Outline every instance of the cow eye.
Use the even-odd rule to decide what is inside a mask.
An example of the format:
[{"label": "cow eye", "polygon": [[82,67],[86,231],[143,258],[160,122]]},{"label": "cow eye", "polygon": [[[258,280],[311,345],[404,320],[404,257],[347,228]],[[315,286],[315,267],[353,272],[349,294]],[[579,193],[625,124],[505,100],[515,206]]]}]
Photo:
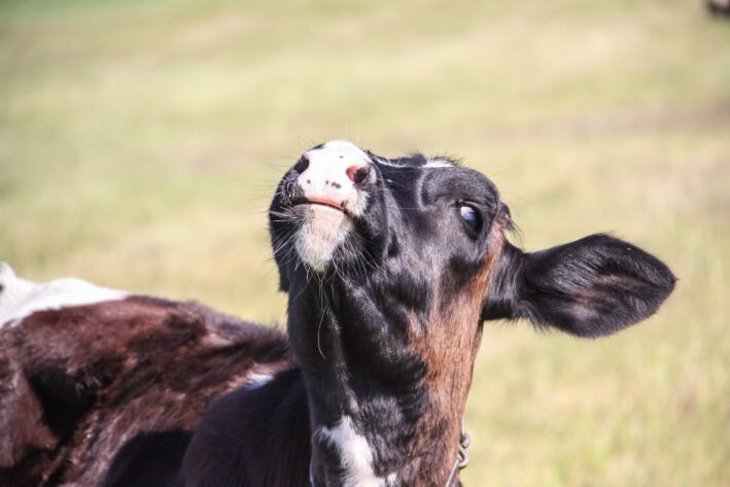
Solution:
[{"label": "cow eye", "polygon": [[469,205],[461,204],[459,206],[459,210],[460,216],[469,231],[475,235],[481,232],[482,226],[482,219],[481,215],[478,210],[473,207]]}]

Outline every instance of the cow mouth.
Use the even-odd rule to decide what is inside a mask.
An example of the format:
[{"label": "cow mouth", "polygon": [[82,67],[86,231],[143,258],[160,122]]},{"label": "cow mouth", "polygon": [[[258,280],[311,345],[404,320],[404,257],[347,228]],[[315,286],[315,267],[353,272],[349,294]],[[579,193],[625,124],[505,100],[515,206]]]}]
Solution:
[{"label": "cow mouth", "polygon": [[317,207],[323,207],[336,210],[350,217],[350,215],[346,208],[341,204],[332,199],[324,197],[308,197],[306,198],[298,198],[293,201],[291,206],[294,207],[302,206]]},{"label": "cow mouth", "polygon": [[290,208],[298,212],[299,224],[294,242],[294,246],[301,261],[305,263],[311,269],[317,272],[324,272],[330,264],[336,251],[344,242],[353,229],[353,220],[344,206],[328,198],[321,198],[303,197],[292,201]]}]

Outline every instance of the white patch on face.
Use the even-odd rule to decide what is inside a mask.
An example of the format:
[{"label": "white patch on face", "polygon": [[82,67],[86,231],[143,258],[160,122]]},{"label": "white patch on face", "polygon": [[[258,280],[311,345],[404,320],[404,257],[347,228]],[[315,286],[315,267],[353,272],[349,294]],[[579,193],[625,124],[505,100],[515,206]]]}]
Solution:
[{"label": "white patch on face", "polygon": [[367,153],[349,141],[336,140],[325,143],[322,147],[305,152],[304,156],[309,160],[308,168],[297,178],[298,185],[303,189],[305,197],[312,198],[325,197],[343,206],[352,215],[361,216],[366,207],[367,199],[367,193],[357,189],[347,174],[347,170],[352,166],[366,166],[372,163]]},{"label": "white patch on face", "polygon": [[298,176],[297,185],[302,188],[305,197],[313,201],[324,201],[342,208],[345,212],[327,206],[317,205],[301,206],[298,211],[307,212],[303,215],[303,224],[295,240],[295,248],[301,260],[317,273],[325,270],[338,246],[343,243],[354,227],[350,217],[361,217],[367,207],[368,193],[361,188],[356,187],[348,175],[348,168],[368,166],[373,163],[367,153],[349,141],[336,140],[328,142],[319,148],[308,151],[304,154],[308,161],[307,169]]},{"label": "white patch on face", "polygon": [[446,168],[455,167],[455,165],[451,160],[440,158],[429,159],[423,166],[415,166],[405,162],[399,162],[375,156],[378,164],[400,169],[407,168]]},{"label": "white patch on face", "polygon": [[11,267],[4,263],[0,263],[0,285],[4,288],[0,292],[0,328],[7,326],[14,326],[21,323],[23,319],[38,311],[59,309],[64,307],[86,305],[107,301],[119,300],[128,296],[127,292],[96,286],[86,281],[72,278],[59,279],[45,283],[37,283],[17,277]]},{"label": "white patch on face", "polygon": [[321,427],[316,434],[320,437],[328,441],[337,447],[345,471],[343,482],[344,487],[382,487],[386,485],[385,480],[375,475],[373,468],[373,455],[366,438],[356,432],[351,418],[345,414],[334,428]]},{"label": "white patch on face", "polygon": [[407,163],[397,162],[392,161],[392,160],[381,157],[377,157],[377,159],[376,160],[378,164],[387,166],[395,168],[407,168],[412,167],[411,165]]},{"label": "white patch on face", "polygon": [[427,168],[447,168],[454,167],[454,164],[446,159],[431,159],[422,167]]}]

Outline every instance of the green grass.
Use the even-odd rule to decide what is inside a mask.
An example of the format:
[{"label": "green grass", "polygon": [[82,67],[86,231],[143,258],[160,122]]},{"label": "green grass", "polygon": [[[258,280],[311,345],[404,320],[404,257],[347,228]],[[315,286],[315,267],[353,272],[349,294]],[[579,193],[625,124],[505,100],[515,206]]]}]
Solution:
[{"label": "green grass", "polygon": [[560,0],[533,3],[456,1],[360,2],[89,1],[2,1],[0,5],[0,258],[37,280],[73,274],[110,286],[180,298],[192,297],[233,313],[264,321],[282,321],[286,301],[276,293],[276,273],[269,256],[264,209],[277,178],[302,149],[331,138],[349,138],[386,155],[416,150],[457,155],[492,177],[501,189],[522,231],[521,243],[530,250],[567,241],[598,231],[611,231],[654,251],[670,264],[680,279],[677,291],[656,318],[608,340],[583,341],[556,334],[538,334],[526,324],[488,324],[466,422],[475,440],[466,482],[475,486],[730,486],[730,51],[730,24],[708,19],[698,1],[602,2]]}]

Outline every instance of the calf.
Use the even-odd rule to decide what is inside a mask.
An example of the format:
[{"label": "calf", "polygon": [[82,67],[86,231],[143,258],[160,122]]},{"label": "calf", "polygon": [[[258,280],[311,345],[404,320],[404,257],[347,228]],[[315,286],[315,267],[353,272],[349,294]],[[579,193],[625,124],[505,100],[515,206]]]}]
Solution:
[{"label": "calf", "polygon": [[[484,321],[525,318],[535,324],[590,338],[608,335],[652,315],[674,288],[675,277],[661,261],[632,245],[604,234],[529,254],[507,240],[512,224],[509,210],[489,178],[447,159],[417,155],[388,159],[338,140],[307,150],[278,185],[270,210],[270,230],[282,291],[288,292],[288,336],[220,315],[200,306],[125,295],[98,303],[51,310],[37,310],[13,321],[0,335],[7,358],[0,365],[20,385],[1,407],[2,418],[33,423],[34,429],[22,430],[0,446],[0,460],[14,478],[42,480],[38,483],[92,485],[105,477],[105,485],[264,486],[457,486],[462,419]],[[69,404],[71,413],[59,414],[59,404]]]}]

